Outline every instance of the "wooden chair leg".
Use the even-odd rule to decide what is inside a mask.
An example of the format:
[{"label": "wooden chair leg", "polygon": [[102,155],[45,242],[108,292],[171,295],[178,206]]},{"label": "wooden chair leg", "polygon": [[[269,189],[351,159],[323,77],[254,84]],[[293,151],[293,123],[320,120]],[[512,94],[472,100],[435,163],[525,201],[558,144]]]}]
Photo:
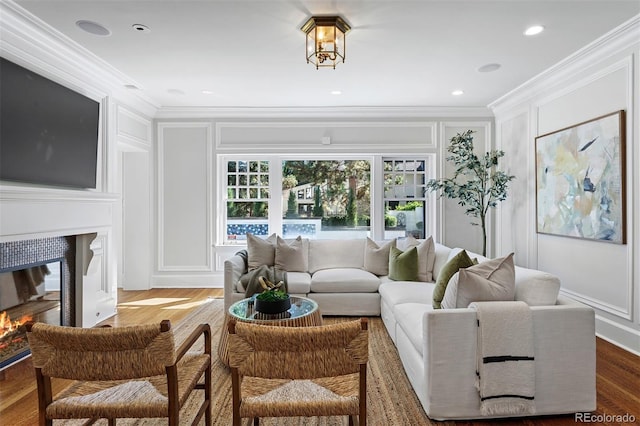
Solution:
[{"label": "wooden chair leg", "polygon": [[109,421],[108,422],[109,426],[116,426],[116,420],[115,418],[111,418],[107,420]]},{"label": "wooden chair leg", "polygon": [[259,417],[258,419],[257,417],[253,419],[253,422],[254,426],[259,426]]},{"label": "wooden chair leg", "polygon": [[349,415],[348,418],[348,422],[349,426],[355,426],[354,416],[353,415]]}]

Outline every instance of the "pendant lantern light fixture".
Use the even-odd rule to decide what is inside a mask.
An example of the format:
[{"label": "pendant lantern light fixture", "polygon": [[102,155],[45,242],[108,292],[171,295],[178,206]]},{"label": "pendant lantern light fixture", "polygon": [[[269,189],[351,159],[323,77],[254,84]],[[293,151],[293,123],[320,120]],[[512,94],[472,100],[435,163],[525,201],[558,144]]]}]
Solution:
[{"label": "pendant lantern light fixture", "polygon": [[344,62],[345,58],[346,42],[345,35],[352,28],[339,16],[313,16],[300,28],[306,35],[306,57],[307,63],[313,64],[317,69],[322,68],[335,68],[338,63]]}]

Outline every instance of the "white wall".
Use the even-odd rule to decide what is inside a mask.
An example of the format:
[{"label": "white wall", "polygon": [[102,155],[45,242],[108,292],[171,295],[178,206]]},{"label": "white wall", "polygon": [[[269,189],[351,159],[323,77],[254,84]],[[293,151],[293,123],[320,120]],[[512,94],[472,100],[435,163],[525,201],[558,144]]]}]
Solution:
[{"label": "white wall", "polygon": [[[596,327],[598,335],[630,350],[640,353],[640,209],[640,164],[638,104],[637,89],[640,85],[638,66],[640,53],[640,16],[632,20],[518,89],[492,104],[496,116],[497,144],[507,152],[506,158],[510,169],[517,177],[514,196],[503,206],[498,227],[502,229],[498,244],[502,251],[514,250],[517,254],[517,262],[557,274],[561,279],[563,293],[595,308],[597,313]],[[626,110],[626,180],[627,244],[618,244],[540,234],[536,234],[535,137],[619,110]]]},{"label": "white wall", "polygon": [[[270,154],[297,154],[309,156],[330,156],[335,153],[371,156],[375,155],[440,154],[445,152],[445,146],[455,133],[470,128],[478,131],[478,142],[483,150],[492,140],[492,119],[484,108],[459,110],[459,115],[448,111],[445,118],[439,117],[399,115],[399,110],[389,111],[387,116],[381,116],[377,109],[375,118],[363,111],[347,120],[335,118],[341,116],[338,111],[327,117],[313,117],[293,118],[294,110],[279,117],[223,117],[206,117],[206,109],[192,117],[169,117],[169,111],[160,112],[162,118],[157,121],[158,144],[157,209],[158,228],[156,258],[153,285],[157,287],[222,287],[223,261],[244,246],[225,246],[221,244],[224,232],[222,217],[226,208],[221,185],[218,179],[225,177],[218,169],[219,156],[227,154],[253,155]],[[437,215],[433,232],[437,241],[444,241],[451,235],[450,240],[457,244],[478,248],[478,230],[469,226],[469,218],[461,214],[464,224],[455,225],[460,210],[455,204],[433,210]],[[374,176],[373,185],[382,186],[382,176]],[[436,163],[436,173],[442,173],[443,165]],[[322,138],[329,136],[331,144],[322,144]],[[439,219],[447,216],[447,226],[441,225]]]},{"label": "white wall", "polygon": [[207,123],[184,122],[186,123],[162,123],[158,126],[157,181],[157,197],[156,272],[153,278],[155,286],[210,287],[213,272],[211,252],[212,252],[212,200],[214,196],[211,176],[214,165],[211,154],[211,126]]},{"label": "white wall", "polygon": [[118,286],[126,290],[143,290],[151,288],[153,237],[153,202],[152,191],[153,187],[154,157],[152,123],[149,119],[119,104],[116,109],[116,140],[118,152],[118,191],[121,195],[121,202],[117,204],[113,232],[120,237],[115,239],[118,253]]},{"label": "white wall", "polygon": [[[114,314],[117,301],[118,262],[122,236],[120,232],[121,199],[119,185],[118,140],[142,139],[151,147],[151,123],[146,117],[155,115],[155,107],[147,102],[131,95],[124,86],[128,81],[120,73],[50,27],[11,2],[0,2],[0,55],[18,64],[97,101],[101,104],[97,186],[93,190],[74,190],[0,181],[0,241],[22,240],[52,236],[78,235],[76,282],[82,287],[77,289],[78,325],[90,327]],[[150,276],[151,267],[146,267],[146,275]]]}]

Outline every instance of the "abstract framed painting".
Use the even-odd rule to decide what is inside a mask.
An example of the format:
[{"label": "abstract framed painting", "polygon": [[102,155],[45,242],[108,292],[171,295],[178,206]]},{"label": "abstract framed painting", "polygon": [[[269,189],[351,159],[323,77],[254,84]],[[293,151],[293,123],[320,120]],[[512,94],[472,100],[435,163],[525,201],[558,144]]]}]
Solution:
[{"label": "abstract framed painting", "polygon": [[536,137],[535,141],[536,157],[536,199],[537,233],[548,234],[622,244],[626,244],[625,143],[625,111],[621,110],[566,128]]}]

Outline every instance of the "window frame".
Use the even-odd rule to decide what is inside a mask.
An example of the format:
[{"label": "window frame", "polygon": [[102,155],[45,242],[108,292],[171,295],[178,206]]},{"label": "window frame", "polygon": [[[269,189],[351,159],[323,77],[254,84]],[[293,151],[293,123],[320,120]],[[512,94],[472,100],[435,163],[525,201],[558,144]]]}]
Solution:
[{"label": "window frame", "polygon": [[[381,191],[383,217],[382,220],[382,235],[383,239],[390,239],[385,237],[387,232],[385,222],[385,218],[387,202],[404,202],[419,201],[423,202],[423,238],[433,234],[430,224],[433,223],[432,213],[428,207],[434,203],[430,201],[430,195],[426,187],[428,180],[432,178],[433,173],[428,172],[433,169],[432,164],[429,164],[434,161],[428,155],[411,157],[400,155],[398,156],[382,156],[381,161],[382,185]],[[394,191],[394,196],[387,196],[387,187],[385,178],[388,173],[392,176],[404,176],[402,177],[412,176],[414,181],[414,194],[411,196],[407,194],[400,196]],[[390,161],[394,165],[400,162],[406,165],[409,162],[422,162],[424,166],[424,170],[420,171],[416,169],[412,171],[407,171],[405,166],[403,171],[399,172],[393,167],[390,171],[385,170],[385,164]],[[417,176],[423,177],[425,182],[415,183]],[[422,196],[418,196],[418,190],[421,186],[422,190]],[[398,185],[394,184],[393,187],[408,187],[408,185]]]},{"label": "window frame", "polygon": [[[267,219],[269,235],[275,232],[280,236],[283,228],[282,167],[282,161],[317,160],[321,161],[352,160],[365,160],[370,162],[370,220],[369,237],[375,240],[384,240],[385,229],[384,220],[385,207],[384,178],[384,160],[425,161],[425,180],[435,178],[436,153],[362,154],[345,153],[319,154],[298,153],[294,154],[251,154],[239,152],[217,155],[218,173],[218,183],[217,187],[218,195],[217,236],[216,241],[218,245],[227,246],[234,246],[246,244],[245,240],[227,240],[227,204],[229,200],[227,190],[227,165],[229,161],[269,161],[269,182],[268,215]],[[436,210],[435,195],[431,193],[426,193],[424,198],[415,198],[425,203],[425,217],[424,230],[425,236],[434,235]]]}]

